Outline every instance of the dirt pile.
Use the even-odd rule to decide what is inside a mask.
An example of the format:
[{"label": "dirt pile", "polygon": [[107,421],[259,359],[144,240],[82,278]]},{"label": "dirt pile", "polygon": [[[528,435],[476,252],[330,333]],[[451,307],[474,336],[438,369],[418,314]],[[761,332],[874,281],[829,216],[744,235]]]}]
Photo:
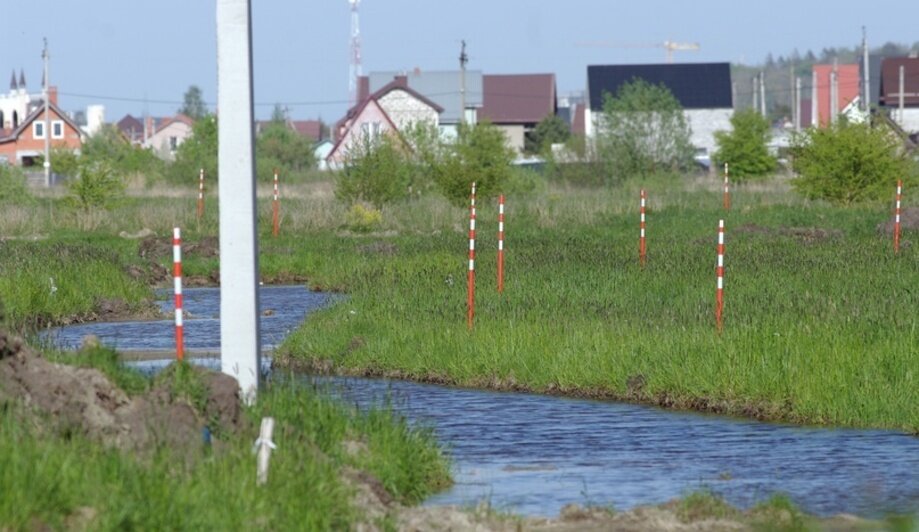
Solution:
[{"label": "dirt pile", "polygon": [[22,340],[0,331],[0,403],[18,403],[35,416],[38,426],[62,435],[78,433],[120,449],[136,451],[152,450],[161,444],[192,452],[205,446],[204,427],[216,434],[241,430],[242,419],[237,382],[228,375],[193,368],[204,388],[205,403],[196,408],[186,400],[177,398],[167,380],[162,381],[141,396],[131,397],[117,387],[101,371],[54,363],[45,359],[37,352],[25,346]]},{"label": "dirt pile", "polygon": [[843,232],[837,229],[827,229],[815,227],[783,227],[773,228],[761,226],[754,224],[745,224],[733,230],[734,233],[760,234],[770,236],[785,236],[795,238],[807,244],[823,241],[829,239],[840,238],[844,236]]}]

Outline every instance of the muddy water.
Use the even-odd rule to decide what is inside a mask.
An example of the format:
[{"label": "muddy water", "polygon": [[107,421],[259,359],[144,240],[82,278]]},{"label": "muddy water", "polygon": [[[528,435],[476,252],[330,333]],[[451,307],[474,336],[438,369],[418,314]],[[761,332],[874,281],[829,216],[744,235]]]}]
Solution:
[{"label": "muddy water", "polygon": [[[809,512],[823,515],[845,512],[873,515],[890,511],[905,512],[919,510],[919,438],[895,432],[794,427],[698,414],[671,412],[642,406],[524,394],[467,390],[397,381],[342,378],[302,377],[305,386],[315,386],[363,407],[387,401],[412,421],[432,427],[454,457],[456,486],[427,500],[427,504],[473,505],[485,498],[494,507],[528,515],[554,515],[567,502],[611,504],[620,509],[661,502],[703,487],[724,495],[731,502],[745,508],[775,492],[784,492]],[[93,334],[122,349],[171,349],[173,330],[167,322],[80,325],[59,330],[55,338],[75,346],[84,334]],[[309,292],[300,287],[265,287],[262,292],[262,308],[275,311],[262,319],[265,344],[276,344],[311,310],[329,302],[328,296]],[[212,289],[187,290],[186,305],[192,316],[186,323],[186,336],[198,348],[216,350],[219,343],[217,291]],[[149,370],[167,364],[168,360],[139,363]]]}]

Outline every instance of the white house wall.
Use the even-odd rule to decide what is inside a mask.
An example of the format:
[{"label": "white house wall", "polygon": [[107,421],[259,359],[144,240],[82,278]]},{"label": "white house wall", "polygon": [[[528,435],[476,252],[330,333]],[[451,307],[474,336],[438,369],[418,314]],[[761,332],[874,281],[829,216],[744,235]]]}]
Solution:
[{"label": "white house wall", "polygon": [[706,148],[709,154],[713,153],[716,148],[714,133],[717,131],[730,131],[731,127],[730,120],[733,113],[733,109],[692,109],[684,111],[691,130],[691,143],[698,148]]},{"label": "white house wall", "polygon": [[427,122],[436,126],[438,122],[438,114],[435,109],[402,90],[392,90],[377,101],[399,130],[404,130],[408,125],[416,123]]},{"label": "white house wall", "polygon": [[900,117],[900,112],[898,108],[896,108],[891,111],[891,116],[895,118],[896,122],[906,131],[910,133],[915,133],[919,132],[919,108],[905,108],[902,117]]}]

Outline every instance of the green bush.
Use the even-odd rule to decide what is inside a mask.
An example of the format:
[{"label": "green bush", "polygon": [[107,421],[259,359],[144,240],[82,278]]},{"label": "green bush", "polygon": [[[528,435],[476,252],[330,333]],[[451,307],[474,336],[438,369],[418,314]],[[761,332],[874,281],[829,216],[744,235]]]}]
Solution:
[{"label": "green bush", "polygon": [[125,182],[115,174],[109,165],[104,162],[80,164],[78,178],[68,181],[69,194],[67,199],[70,204],[83,211],[87,212],[97,209],[105,209],[110,207],[116,199],[120,198],[125,188]]},{"label": "green bush", "polygon": [[204,168],[206,179],[211,180],[218,180],[218,129],[217,118],[213,115],[207,115],[194,123],[191,136],[177,147],[175,161],[170,165],[166,175],[171,182],[193,186],[198,182],[200,169]]},{"label": "green bush", "polygon": [[0,203],[29,201],[32,197],[28,190],[26,183],[26,177],[19,168],[3,164],[0,164]]},{"label": "green bush", "polygon": [[390,134],[383,134],[372,140],[366,137],[357,141],[349,151],[343,170],[337,174],[336,195],[341,200],[349,202],[363,201],[373,205],[376,209],[381,210],[384,204],[406,196],[412,167],[405,155],[407,148],[399,138]]},{"label": "green bush", "polygon": [[897,180],[911,177],[916,168],[903,152],[898,139],[884,126],[873,127],[865,123],[853,123],[842,120],[826,128],[811,128],[793,137],[792,145],[793,167],[798,176],[792,183],[796,190],[809,199],[824,199],[837,204],[847,204],[880,199],[889,196]]},{"label": "green bush", "polygon": [[504,191],[506,184],[511,177],[512,171],[511,163],[514,158],[513,150],[507,147],[504,134],[495,126],[487,122],[472,125],[460,124],[457,137],[453,143],[445,146],[438,159],[433,164],[431,169],[435,182],[445,197],[452,203],[459,206],[466,205],[470,196],[472,182],[476,183],[477,196],[483,199],[492,197]]},{"label": "green bush", "polygon": [[370,232],[379,227],[382,223],[382,215],[381,211],[373,208],[362,203],[356,203],[346,212],[346,218],[347,226],[351,231],[364,233]]},{"label": "green bush", "polygon": [[[142,174],[148,179],[154,180],[162,177],[165,171],[165,163],[157,157],[151,149],[147,149],[131,144],[114,125],[106,124],[84,142],[81,151],[81,155],[78,160],[88,164],[104,163],[117,174],[124,176]],[[52,155],[52,163],[57,172],[74,176],[76,171],[68,174],[61,169],[58,161]]]},{"label": "green bush", "polygon": [[752,108],[734,112],[731,121],[732,131],[719,131],[715,133],[715,138],[718,148],[713,156],[718,168],[722,168],[724,163],[728,163],[732,180],[740,182],[753,177],[768,175],[776,169],[776,159],[768,152],[768,143],[771,136],[770,123]]},{"label": "green bush", "polygon": [[286,182],[304,180],[309,171],[314,168],[316,164],[311,141],[288,127],[286,122],[276,120],[269,123],[261,132],[256,141],[256,155],[257,177],[259,181],[266,182],[272,181],[275,167],[279,170],[281,178]]}]

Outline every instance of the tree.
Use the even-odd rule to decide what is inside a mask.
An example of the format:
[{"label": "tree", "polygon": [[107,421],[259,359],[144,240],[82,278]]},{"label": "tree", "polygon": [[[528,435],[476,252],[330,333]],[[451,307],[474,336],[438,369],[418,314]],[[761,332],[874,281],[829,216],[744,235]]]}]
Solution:
[{"label": "tree", "polygon": [[406,195],[410,169],[404,154],[407,146],[393,133],[384,133],[373,139],[364,136],[353,145],[349,151],[343,170],[337,175],[336,197],[344,201],[353,202],[363,201],[373,205],[376,209],[381,210],[384,205]]},{"label": "tree", "polygon": [[606,93],[597,138],[597,155],[609,179],[617,180],[628,176],[652,174],[661,171],[675,171],[690,167],[694,150],[690,141],[690,129],[680,104],[667,87],[662,84],[653,85],[641,79],[635,79],[621,86],[615,96]]},{"label": "tree", "polygon": [[197,183],[199,171],[203,167],[207,179],[218,178],[218,135],[217,118],[213,115],[207,115],[193,124],[191,137],[179,145],[176,151],[176,157],[169,169],[168,175],[171,180],[178,183],[192,184]]},{"label": "tree", "polygon": [[269,181],[273,179],[273,172],[276,167],[288,180],[302,178],[307,171],[315,167],[316,162],[311,141],[291,129],[285,121],[278,121],[272,120],[260,133],[256,141],[256,154],[257,174],[259,181]]},{"label": "tree", "polygon": [[546,117],[536,125],[534,129],[525,139],[525,151],[528,153],[545,153],[551,149],[552,144],[561,143],[566,142],[570,135],[570,131],[568,126],[558,115],[551,115]]},{"label": "tree", "polygon": [[207,113],[207,108],[204,102],[201,89],[195,85],[191,85],[184,94],[183,99],[183,106],[177,111],[186,115],[196,121],[204,117]]},{"label": "tree", "polygon": [[432,165],[434,180],[446,198],[453,203],[460,206],[465,205],[469,198],[471,185],[475,181],[477,188],[477,195],[483,198],[491,197],[502,191],[512,172],[511,163],[514,158],[514,151],[507,146],[503,132],[489,122],[482,122],[472,125],[461,123],[456,138],[452,144],[446,145]]},{"label": "tree", "polygon": [[834,203],[847,204],[880,199],[889,195],[897,179],[910,177],[915,170],[913,164],[904,154],[899,141],[889,129],[883,126],[873,127],[865,123],[853,123],[843,120],[824,128],[811,128],[793,137],[791,151],[794,169],[798,176],[792,183],[795,189],[806,197],[812,199],[825,199]]},{"label": "tree", "polygon": [[82,144],[80,160],[84,163],[104,162],[117,174],[125,175],[132,174],[144,174],[147,178],[160,177],[164,171],[164,164],[151,149],[142,148],[130,143],[113,124],[105,124]]},{"label": "tree", "polygon": [[769,122],[752,108],[734,112],[730,121],[732,128],[731,132],[721,131],[715,132],[715,138],[718,148],[713,157],[720,168],[725,162],[729,163],[731,176],[736,181],[741,181],[751,177],[767,175],[774,170],[776,165],[776,159],[768,152],[768,144],[771,134]]}]

